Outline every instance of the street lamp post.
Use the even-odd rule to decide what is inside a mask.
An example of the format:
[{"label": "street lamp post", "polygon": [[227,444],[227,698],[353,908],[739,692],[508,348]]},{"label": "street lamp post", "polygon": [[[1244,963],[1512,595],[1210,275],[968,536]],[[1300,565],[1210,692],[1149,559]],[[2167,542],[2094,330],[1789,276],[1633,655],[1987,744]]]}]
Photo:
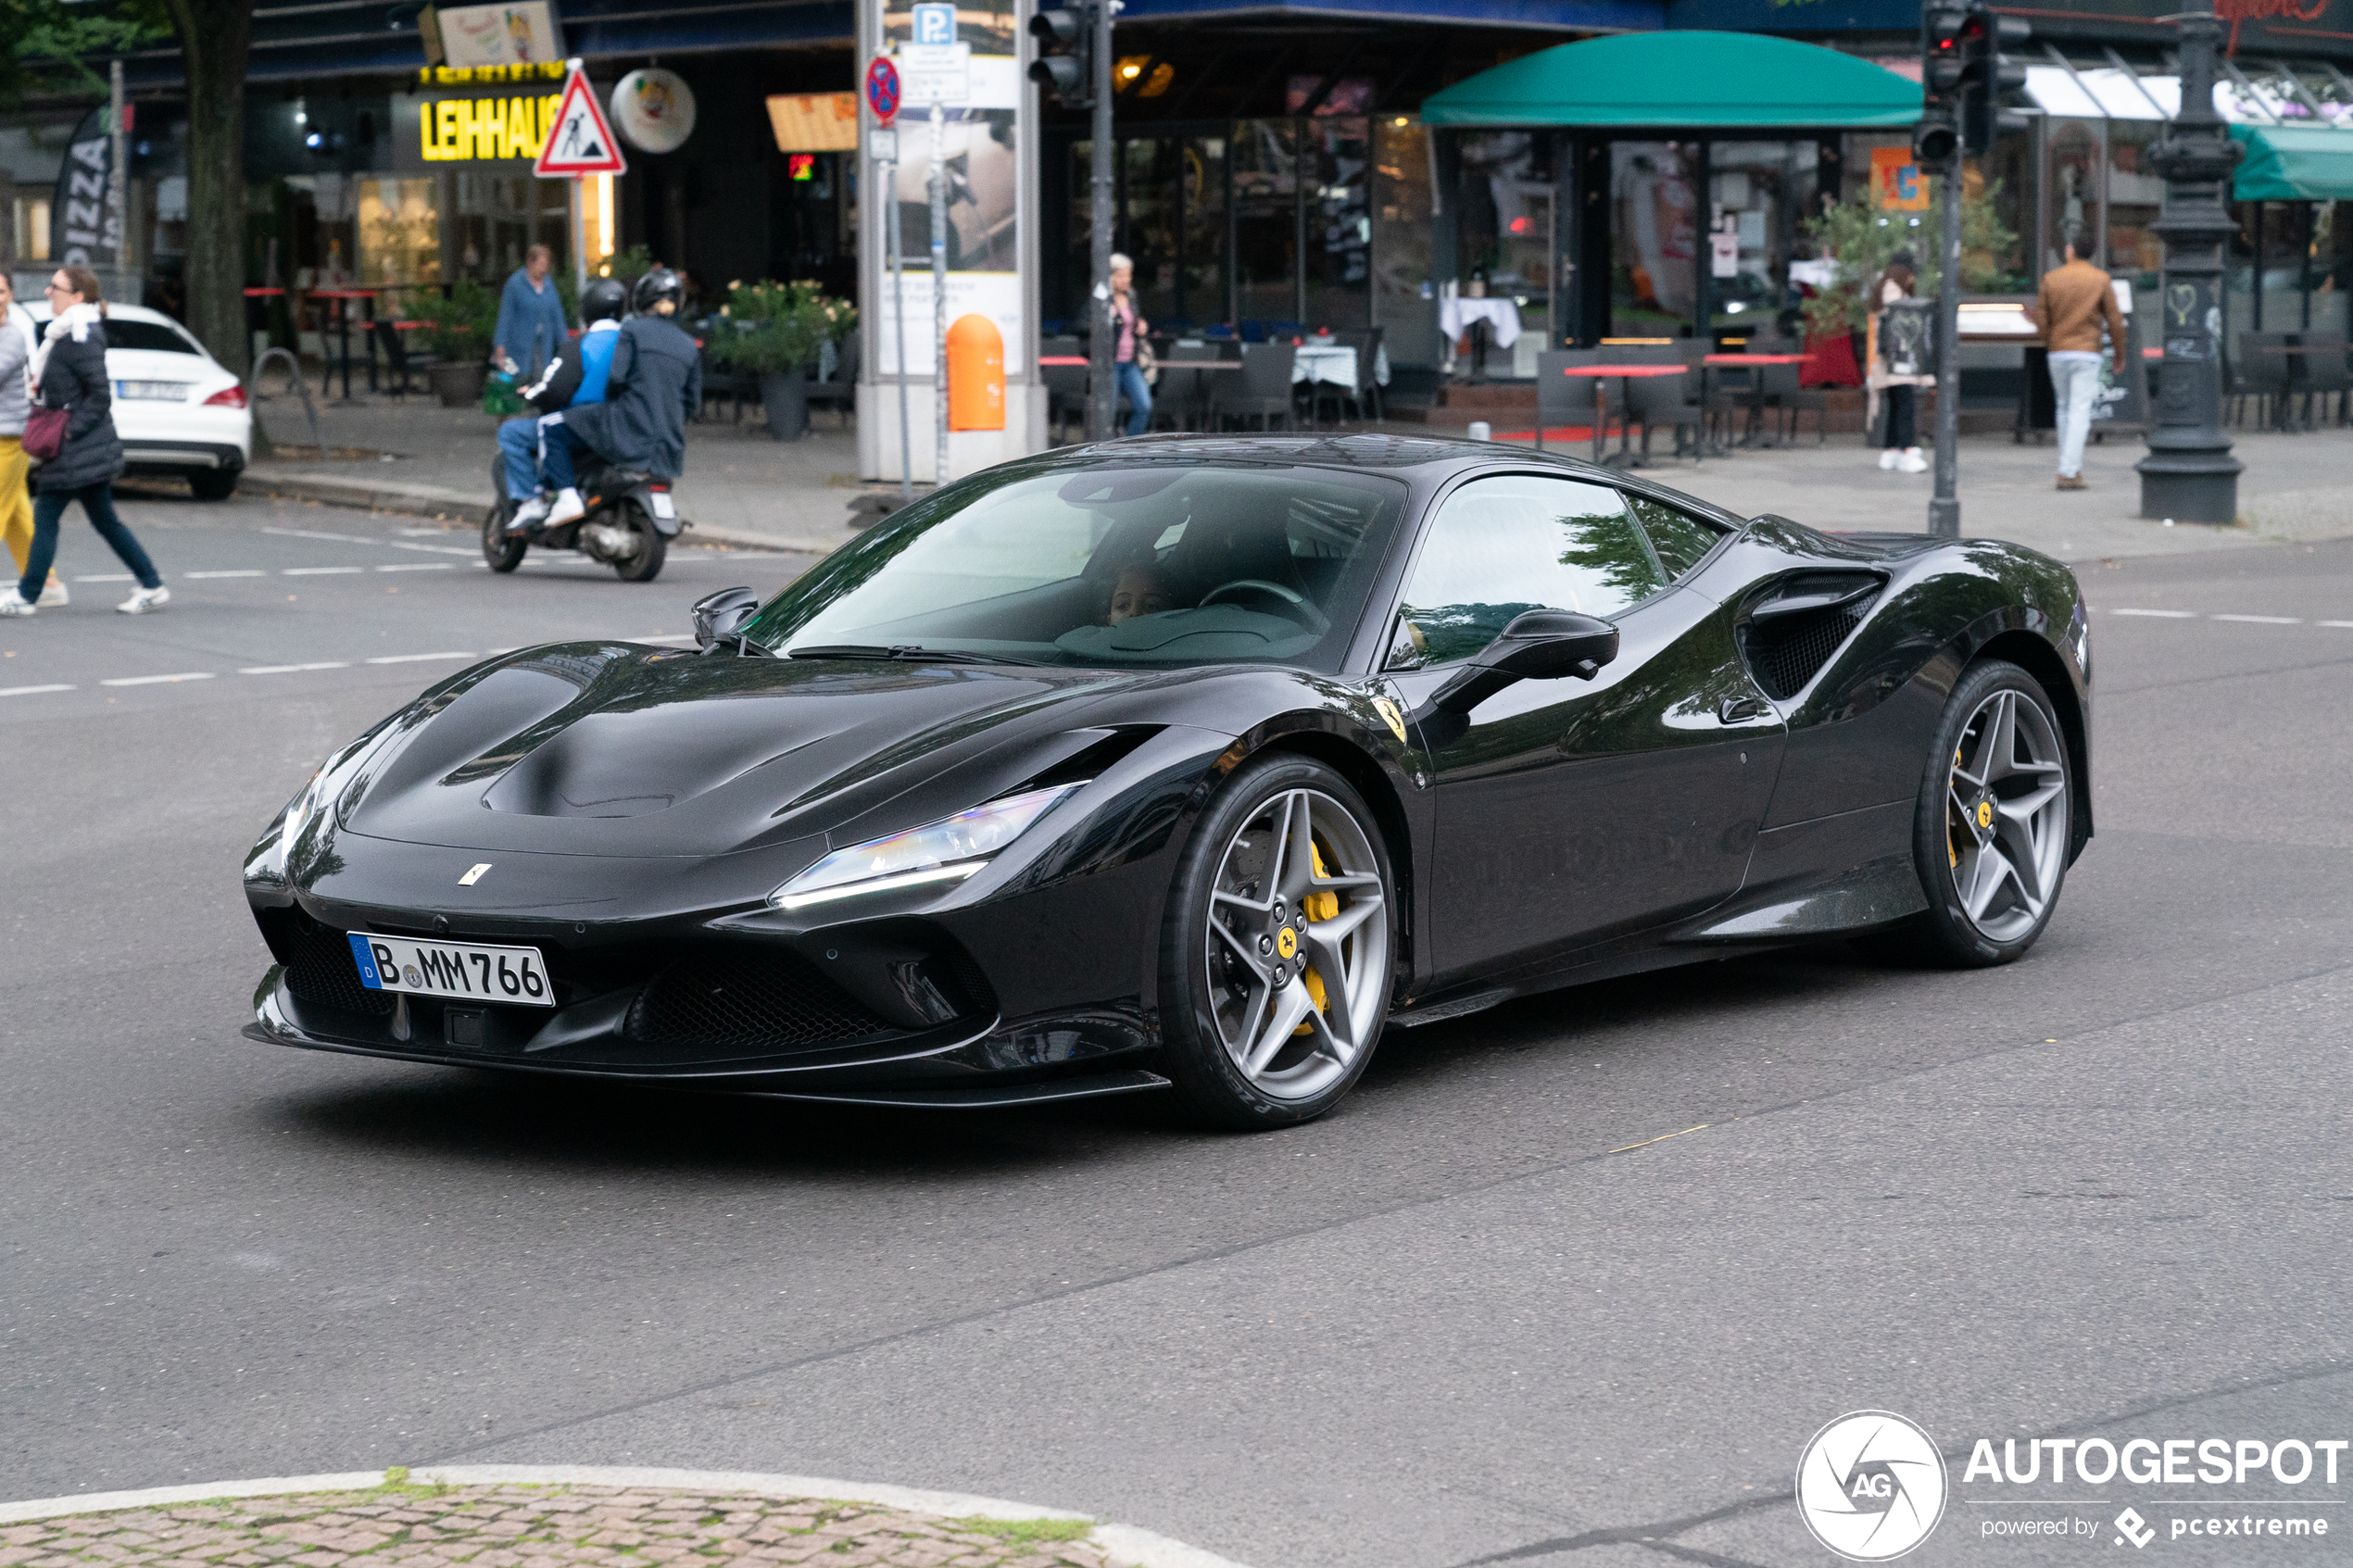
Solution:
[{"label": "street lamp post", "polygon": [[2228,137],[2213,107],[2216,49],[2222,29],[2208,0],[2201,9],[2176,17],[2181,35],[2181,107],[2168,135],[2151,153],[2150,161],[2167,182],[2161,215],[2152,226],[2164,241],[2165,259],[2158,308],[2163,352],[2149,455],[2141,461],[2141,517],[2227,524],[2235,520],[2237,477],[2243,469],[2221,423],[2222,383],[2222,286],[2227,242],[2235,231],[2226,206],[2227,183],[2244,150]]}]

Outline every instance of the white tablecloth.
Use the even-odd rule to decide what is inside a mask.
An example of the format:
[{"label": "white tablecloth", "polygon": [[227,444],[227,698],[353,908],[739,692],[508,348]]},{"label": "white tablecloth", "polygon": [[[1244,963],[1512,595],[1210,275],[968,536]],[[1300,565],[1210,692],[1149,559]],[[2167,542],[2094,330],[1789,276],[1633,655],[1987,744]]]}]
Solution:
[{"label": "white tablecloth", "polygon": [[[1311,341],[1295,350],[1293,383],[1319,382],[1353,389],[1357,381],[1357,350],[1352,346],[1320,344]],[[1384,343],[1376,349],[1374,379],[1380,385],[1388,384],[1391,376]]]},{"label": "white tablecloth", "polygon": [[1450,343],[1461,338],[1473,320],[1485,320],[1491,324],[1495,345],[1509,348],[1520,334],[1521,325],[1516,304],[1509,297],[1471,298],[1455,296],[1440,301],[1439,320],[1441,332]]}]

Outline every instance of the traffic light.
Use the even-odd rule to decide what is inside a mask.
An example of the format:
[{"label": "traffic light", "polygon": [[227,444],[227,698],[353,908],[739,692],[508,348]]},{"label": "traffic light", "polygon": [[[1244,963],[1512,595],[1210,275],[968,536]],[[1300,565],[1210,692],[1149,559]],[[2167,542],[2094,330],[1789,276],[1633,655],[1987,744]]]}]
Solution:
[{"label": "traffic light", "polygon": [[2004,91],[2022,86],[2027,77],[2024,63],[2006,57],[2002,45],[2021,44],[2031,36],[2031,25],[2020,19],[1996,16],[1982,4],[1970,10],[1963,43],[1967,56],[1959,129],[1966,150],[1974,156],[1989,149],[2002,119],[1995,101]]},{"label": "traffic light", "polygon": [[1967,7],[1956,5],[1932,5],[1924,8],[1922,86],[1930,108],[1953,107],[1963,89],[1969,55],[1963,44],[1972,17]]},{"label": "traffic light", "polygon": [[1959,134],[1951,120],[1940,112],[1923,119],[1915,129],[1912,141],[1914,163],[1921,169],[1942,170],[1958,146]]},{"label": "traffic light", "polygon": [[1029,30],[1038,42],[1040,56],[1031,63],[1027,74],[1066,107],[1082,108],[1091,107],[1093,31],[1082,8],[1042,8],[1030,19]]}]

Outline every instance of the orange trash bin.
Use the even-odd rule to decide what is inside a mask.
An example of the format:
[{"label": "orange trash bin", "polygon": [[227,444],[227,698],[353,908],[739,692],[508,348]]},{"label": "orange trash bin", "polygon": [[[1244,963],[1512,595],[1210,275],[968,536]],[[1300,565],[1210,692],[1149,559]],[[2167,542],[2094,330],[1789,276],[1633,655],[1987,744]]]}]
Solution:
[{"label": "orange trash bin", "polygon": [[1006,384],[1002,336],[991,320],[979,314],[965,314],[950,326],[946,345],[949,395],[949,426],[951,431],[1004,430]]}]

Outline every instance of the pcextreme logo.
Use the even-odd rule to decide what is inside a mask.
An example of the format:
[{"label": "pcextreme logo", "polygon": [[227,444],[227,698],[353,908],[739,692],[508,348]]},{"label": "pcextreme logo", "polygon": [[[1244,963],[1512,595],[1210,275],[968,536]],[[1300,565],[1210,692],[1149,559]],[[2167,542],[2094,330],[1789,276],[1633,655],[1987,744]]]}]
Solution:
[{"label": "pcextreme logo", "polygon": [[1887,1411],[1863,1411],[1838,1417],[1815,1435],[1801,1455],[1796,1479],[1796,1500],[1806,1527],[1826,1549],[1849,1561],[1878,1563],[1902,1556],[1928,1537],[1942,1517],[1946,1503],[1946,1478],[1942,1454],[1926,1431],[1906,1418]]}]

